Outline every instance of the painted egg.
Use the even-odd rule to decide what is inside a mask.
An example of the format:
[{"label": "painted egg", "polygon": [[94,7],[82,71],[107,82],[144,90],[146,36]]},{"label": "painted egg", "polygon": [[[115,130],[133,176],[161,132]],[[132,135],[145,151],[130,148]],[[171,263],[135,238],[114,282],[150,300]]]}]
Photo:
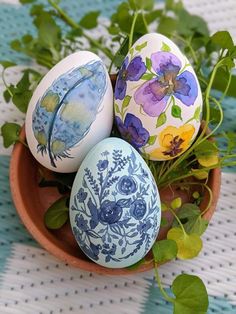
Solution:
[{"label": "painted egg", "polygon": [[57,172],[72,172],[77,171],[80,164],[87,153],[96,143],[109,136],[111,131],[113,118],[113,95],[111,83],[106,69],[100,58],[96,55],[87,51],[81,51],[70,55],[61,61],[48,72],[36,88],[29,105],[26,117],[26,135],[28,144],[31,151],[37,161],[47,168]]},{"label": "painted egg", "polygon": [[97,144],[88,154],[83,161],[76,175],[73,186],[70,201],[70,220],[73,233],[82,251],[91,259],[95,262],[103,266],[111,268],[119,268],[126,267],[135,263],[144,257],[151,248],[157,236],[159,230],[161,215],[159,193],[153,177],[147,165],[137,151],[129,144],[121,139],[111,137]]},{"label": "painted egg", "polygon": [[152,160],[168,160],[176,157],[184,152],[191,144],[194,140],[198,132],[200,125],[200,119],[202,111],[202,96],[198,80],[194,71],[188,60],[171,40],[161,34],[151,33],[143,36],[135,43],[129,51],[118,74],[115,89],[115,117],[117,125],[122,137],[148,158]]}]

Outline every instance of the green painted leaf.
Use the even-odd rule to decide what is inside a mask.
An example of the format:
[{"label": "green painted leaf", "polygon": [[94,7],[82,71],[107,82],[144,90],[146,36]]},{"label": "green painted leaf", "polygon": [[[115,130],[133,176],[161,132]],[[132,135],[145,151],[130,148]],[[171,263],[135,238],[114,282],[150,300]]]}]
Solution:
[{"label": "green painted leaf", "polygon": [[6,69],[10,67],[12,67],[16,65],[16,63],[9,61],[0,61],[0,64],[4,67],[2,68]]},{"label": "green painted leaf", "polygon": [[91,29],[95,28],[98,24],[97,19],[100,13],[100,11],[91,11],[84,16],[82,18],[79,23],[81,26],[87,29]]},{"label": "green painted leaf", "polygon": [[194,118],[196,121],[200,121],[201,111],[201,106],[198,106],[195,110],[194,114]]},{"label": "green painted leaf", "polygon": [[178,118],[182,120],[182,118],[181,113],[182,115],[181,109],[178,105],[174,104],[171,109],[171,113],[173,117]]},{"label": "green painted leaf", "polygon": [[147,46],[147,41],[139,45],[137,45],[135,46],[135,50],[139,52]]},{"label": "green painted leaf", "polygon": [[162,113],[161,113],[157,119],[156,126],[157,127],[159,127],[163,125],[163,123],[164,125],[167,119],[165,112],[164,112]]},{"label": "green painted leaf", "polygon": [[155,76],[153,74],[149,73],[144,73],[146,74],[142,74],[144,75],[140,78],[143,80],[148,80],[146,81],[153,79]]},{"label": "green painted leaf", "polygon": [[152,62],[150,58],[146,57],[146,67],[150,72],[152,67]]},{"label": "green painted leaf", "polygon": [[5,148],[7,148],[14,144],[19,140],[19,136],[21,128],[21,126],[15,123],[5,123],[1,128],[1,134],[3,138],[3,144]]},{"label": "green painted leaf", "polygon": [[117,103],[114,104],[115,108],[115,113],[119,113],[120,115],[120,109]]},{"label": "green painted leaf", "polygon": [[161,50],[164,51],[168,52],[172,50],[170,48],[166,43],[162,42],[162,45]]},{"label": "green painted leaf", "polygon": [[67,196],[59,199],[49,207],[44,216],[44,221],[47,228],[52,229],[58,229],[62,227],[67,221],[69,217],[69,209],[67,204],[69,199],[68,196]]},{"label": "green painted leaf", "polygon": [[155,143],[157,136],[155,135],[153,135],[149,137],[148,143],[149,145],[153,145]]},{"label": "green painted leaf", "polygon": [[174,314],[206,314],[209,305],[208,296],[206,288],[204,284],[200,278],[196,276],[184,274],[180,274],[182,275],[177,276],[173,282],[171,289],[175,296],[174,303]]},{"label": "green painted leaf", "polygon": [[132,97],[128,95],[126,95],[123,101],[122,106],[124,108],[128,107],[129,104]]},{"label": "green painted leaf", "polygon": [[175,241],[166,239],[167,240],[163,240],[155,242],[152,248],[152,250],[154,257],[155,262],[159,263],[163,263],[165,262],[173,259],[176,258],[178,249]]},{"label": "green painted leaf", "polygon": [[181,259],[191,259],[197,256],[201,250],[202,248],[202,241],[198,234],[190,234],[184,233],[182,229],[180,228],[174,227],[168,231],[167,238],[173,240],[177,243],[178,249],[177,257]]}]

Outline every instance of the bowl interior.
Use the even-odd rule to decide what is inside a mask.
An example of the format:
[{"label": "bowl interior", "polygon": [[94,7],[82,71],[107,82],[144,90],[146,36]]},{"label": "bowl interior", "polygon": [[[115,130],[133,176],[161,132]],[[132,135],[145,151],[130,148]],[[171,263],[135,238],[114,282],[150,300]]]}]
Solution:
[{"label": "bowl interior", "polygon": [[[80,249],[73,236],[69,222],[59,230],[50,230],[45,227],[44,220],[44,213],[51,204],[61,196],[56,187],[39,187],[39,165],[31,154],[29,150],[20,143],[17,143],[13,150],[10,167],[10,182],[13,199],[19,215],[28,230],[32,235],[43,247],[61,260],[69,264],[82,269],[99,273],[117,275],[145,271],[152,268],[151,256],[147,256],[147,262],[135,270],[123,269],[111,269],[100,266],[88,259]],[[214,212],[219,193],[220,185],[220,170],[216,169],[210,173],[209,185],[213,193],[213,203],[204,217],[209,220]],[[173,218],[166,213],[166,217],[170,223],[167,226],[161,229],[158,238],[160,239],[165,238],[167,232]],[[169,193],[165,190],[161,192],[161,198],[166,200],[167,203],[173,199],[173,193]],[[23,127],[20,138],[25,139],[25,132]],[[206,206],[208,199],[207,193],[202,207]],[[179,191],[174,191],[179,197]],[[180,196],[184,199],[185,195]]]}]

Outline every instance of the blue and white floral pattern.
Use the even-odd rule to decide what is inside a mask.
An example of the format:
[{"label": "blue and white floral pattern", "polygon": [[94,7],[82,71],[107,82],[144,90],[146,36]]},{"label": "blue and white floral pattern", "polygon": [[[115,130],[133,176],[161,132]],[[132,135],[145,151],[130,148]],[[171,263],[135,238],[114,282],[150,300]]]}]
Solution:
[{"label": "blue and white floral pattern", "polygon": [[[97,158],[93,157],[94,168],[89,161],[90,169],[87,165],[81,170],[80,168],[78,176],[80,183],[76,182],[72,190],[70,208],[70,215],[73,232],[78,243],[85,254],[93,260],[102,265],[115,268],[130,266],[139,260],[147,254],[156,238],[159,229],[160,221],[160,202],[157,188],[151,173],[147,166],[137,152],[127,143],[129,150],[125,155],[122,149],[114,149],[110,151],[105,150],[100,152]],[[119,143],[124,141],[117,139]]]}]

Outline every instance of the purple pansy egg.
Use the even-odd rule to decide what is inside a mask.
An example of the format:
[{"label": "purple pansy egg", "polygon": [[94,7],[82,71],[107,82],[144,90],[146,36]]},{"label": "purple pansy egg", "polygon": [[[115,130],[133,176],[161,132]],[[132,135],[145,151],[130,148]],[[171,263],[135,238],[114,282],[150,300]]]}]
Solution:
[{"label": "purple pansy egg", "polygon": [[122,138],[128,142],[137,150],[147,158],[154,160],[166,160],[178,157],[192,144],[199,130],[202,110],[202,97],[199,83],[193,68],[187,58],[171,40],[161,34],[151,33],[143,36],[132,46],[122,65],[117,78],[114,97],[115,121]]}]

